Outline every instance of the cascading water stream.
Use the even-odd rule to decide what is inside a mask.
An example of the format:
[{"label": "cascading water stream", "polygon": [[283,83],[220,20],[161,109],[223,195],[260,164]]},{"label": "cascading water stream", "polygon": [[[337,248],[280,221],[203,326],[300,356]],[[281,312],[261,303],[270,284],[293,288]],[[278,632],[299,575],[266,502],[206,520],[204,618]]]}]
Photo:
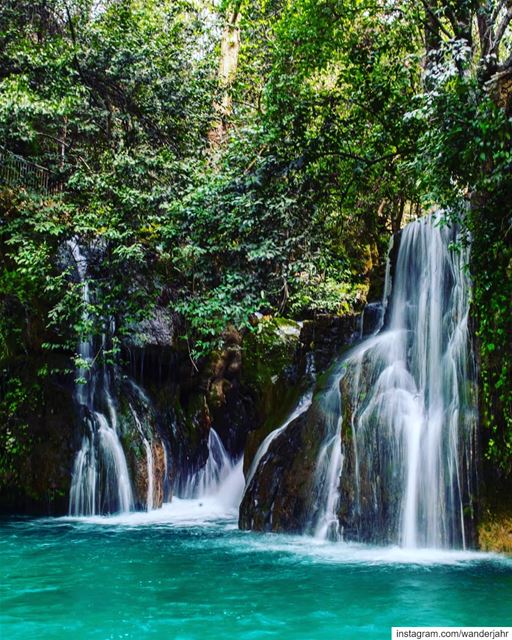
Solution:
[{"label": "cascading water stream", "polygon": [[247,474],[245,485],[247,490],[258,470],[259,466],[269,449],[272,443],[280,434],[284,432],[290,423],[308,410],[311,405],[314,391],[310,389],[302,396],[296,406],[281,426],[269,433],[259,447],[255,455],[250,468]]},{"label": "cascading water stream", "polygon": [[468,325],[470,285],[465,269],[469,255],[467,247],[452,249],[451,244],[458,239],[456,229],[440,225],[438,216],[430,216],[410,224],[403,230],[390,295],[388,279],[386,284],[387,326],[365,341],[343,360],[323,401],[327,434],[319,451],[314,486],[318,505],[310,519],[310,530],[321,538],[337,538],[339,518],[351,537],[381,542],[395,542],[407,547],[437,547],[466,546],[465,508],[470,505],[476,419],[475,368],[471,352]]},{"label": "cascading water stream", "polygon": [[[338,515],[338,509],[340,501],[339,484],[345,456],[342,445],[342,433],[343,419],[341,409],[341,402],[340,383],[345,371],[345,360],[341,359],[335,366],[329,378],[327,388],[317,400],[322,416],[323,438],[318,452],[312,486],[314,498],[313,505],[306,524],[306,531],[317,538],[335,541],[341,539],[340,523]],[[382,324],[382,318],[379,317],[374,333],[378,332],[379,328]],[[384,314],[384,305],[379,305],[379,316]],[[363,335],[364,325],[362,321],[360,334]]]},{"label": "cascading water stream", "polygon": [[241,472],[240,461],[233,461],[227,452],[220,438],[215,429],[211,428],[208,437],[208,457],[204,466],[193,474],[189,476],[181,493],[181,497],[187,499],[197,498],[207,496],[218,495],[226,481],[234,472]]},{"label": "cascading water stream", "polygon": [[[136,504],[133,493],[128,464],[120,439],[121,431],[117,409],[113,399],[111,372],[105,367],[96,365],[95,344],[92,339],[82,339],[79,344],[80,364],[77,371],[74,399],[86,429],[74,461],[69,500],[69,514],[75,516],[87,516],[132,511]],[[217,433],[211,428],[208,441],[208,458],[204,467],[188,478],[181,497],[190,498],[213,496],[230,508],[238,506],[243,488],[242,460],[234,462],[227,453]],[[137,498],[139,503],[144,503],[147,511],[154,509],[158,493],[156,473],[163,474],[160,496],[168,500],[172,494],[169,478],[169,462],[166,442],[154,440],[148,421],[140,417],[150,410],[151,402],[142,389],[131,379],[126,379],[125,384],[130,386],[128,410],[145,455],[145,472],[142,477],[145,496]],[[91,295],[87,275],[87,259],[74,239],[67,244],[73,258],[82,292],[83,317],[84,325],[89,323],[89,309],[91,305]],[[161,447],[163,469],[157,469],[154,446]],[[105,348],[107,338],[103,335],[100,348]]]},{"label": "cascading water stream", "polygon": [[[109,391],[109,373],[104,369],[100,372],[95,364],[93,340],[82,338],[79,343],[79,354],[81,362],[77,370],[77,382],[75,386],[74,398],[88,430],[83,436],[80,450],[76,454],[72,476],[69,501],[69,513],[76,516],[89,515],[105,512],[125,512],[133,508],[134,501],[127,463],[118,433],[117,411]],[[85,326],[88,322],[91,299],[89,285],[87,278],[87,258],[82,254],[78,241],[72,240],[67,244],[73,258],[82,290],[83,320]],[[102,388],[98,391],[95,386],[98,376],[102,381]],[[98,406],[107,407],[108,417]],[[106,337],[102,337],[102,344],[104,347]]]},{"label": "cascading water stream", "polygon": [[[219,514],[229,514],[231,518],[238,510],[244,489],[243,456],[237,460],[232,459],[226,450],[216,430],[211,427],[208,438],[208,457],[204,466],[188,477],[178,494],[182,504],[188,503],[197,504],[201,507],[206,503]],[[203,511],[208,512],[208,506]]]},{"label": "cascading water stream", "polygon": [[314,483],[317,495],[317,501],[318,509],[311,527],[314,536],[323,539],[338,540],[340,535],[337,509],[339,501],[339,493],[338,489],[339,479],[343,464],[343,456],[341,442],[342,417],[339,409],[341,401],[339,386],[339,379],[335,379],[328,391],[323,402],[327,434],[321,446],[317,461]]}]

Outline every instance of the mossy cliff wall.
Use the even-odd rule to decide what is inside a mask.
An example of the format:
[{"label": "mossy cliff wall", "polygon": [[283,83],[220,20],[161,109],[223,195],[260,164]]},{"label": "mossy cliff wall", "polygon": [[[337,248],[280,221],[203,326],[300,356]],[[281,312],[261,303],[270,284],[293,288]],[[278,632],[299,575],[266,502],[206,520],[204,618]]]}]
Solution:
[{"label": "mossy cliff wall", "polygon": [[[302,324],[282,319],[260,318],[254,331],[243,336],[234,330],[226,331],[223,348],[196,369],[184,345],[159,323],[147,332],[142,342],[125,341],[117,365],[110,368],[111,392],[118,417],[120,435],[129,467],[136,506],[144,509],[148,484],[146,456],[140,428],[151,443],[154,463],[154,506],[160,505],[166,492],[168,497],[180,489],[187,477],[206,463],[209,430],[215,427],[231,456],[239,456],[246,449],[247,464],[267,432],[276,426],[292,405],[311,370],[312,358],[324,364],[358,327],[357,317],[343,318],[322,317]],[[75,374],[70,356],[32,353],[11,362],[3,372],[1,408],[3,446],[0,462],[0,509],[9,512],[66,514],[74,459],[84,433],[82,409],[74,402]],[[164,479],[164,453],[168,453],[167,475]]]}]

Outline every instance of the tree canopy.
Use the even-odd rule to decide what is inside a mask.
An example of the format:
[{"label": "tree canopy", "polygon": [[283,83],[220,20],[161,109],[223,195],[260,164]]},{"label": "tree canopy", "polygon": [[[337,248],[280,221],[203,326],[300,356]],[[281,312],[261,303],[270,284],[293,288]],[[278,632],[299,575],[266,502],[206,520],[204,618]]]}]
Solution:
[{"label": "tree canopy", "polygon": [[[116,328],[112,337],[119,340],[159,305],[180,316],[194,359],[207,355],[219,342],[227,325],[250,329],[253,312],[302,318],[319,313],[345,313],[380,295],[377,274],[382,271],[389,236],[411,218],[441,206],[467,229],[473,244],[471,268],[483,384],[483,412],[489,427],[489,455],[508,473],[512,462],[511,243],[511,163],[512,7],[507,0],[400,0],[102,0],[4,0],[0,8],[0,137],[2,141],[0,249],[1,267],[0,358],[5,364],[30,352],[60,350],[74,354],[78,337]],[[77,238],[90,251],[89,277],[94,294],[84,315],[84,301],[63,247]],[[14,160],[26,167],[43,167],[49,179],[43,189],[33,189],[18,170],[7,170]]]}]

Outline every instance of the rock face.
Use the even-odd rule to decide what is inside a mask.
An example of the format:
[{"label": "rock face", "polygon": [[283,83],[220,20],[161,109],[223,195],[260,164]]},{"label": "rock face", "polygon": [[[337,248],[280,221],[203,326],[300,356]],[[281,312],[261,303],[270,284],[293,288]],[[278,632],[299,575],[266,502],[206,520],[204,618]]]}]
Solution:
[{"label": "rock face", "polygon": [[[332,391],[332,376],[326,373],[318,380],[312,405],[288,425],[271,441],[266,452],[260,460],[256,471],[249,481],[240,506],[239,526],[243,529],[298,533],[313,533],[323,508],[323,498],[316,474],[320,449],[332,426],[333,418],[326,409],[326,399]],[[319,326],[305,323],[301,337],[311,349],[312,360],[327,366],[341,349],[349,347],[359,336],[361,319],[355,315],[344,318],[323,318]],[[247,445],[245,463],[246,475],[256,451],[254,440],[260,445],[265,437],[283,421],[286,415],[298,400],[296,395],[292,404],[288,404],[286,413],[281,412],[279,422],[264,426]],[[305,375],[298,389],[303,392],[313,381]]]},{"label": "rock face", "polygon": [[[26,396],[14,400],[17,411],[2,417],[13,437],[15,449],[0,451],[2,461],[0,479],[0,511],[9,512],[41,514],[61,514],[67,511],[73,455],[76,443],[75,418],[72,396],[73,383],[69,376],[41,377],[38,373],[42,364],[37,357],[32,360],[24,360],[12,371],[13,379],[20,381],[20,387],[14,391],[26,389]],[[63,363],[53,357],[51,364],[56,367]],[[8,387],[3,398],[9,401],[11,391]]]},{"label": "rock face", "polygon": [[478,532],[478,546],[482,551],[503,553],[512,554],[512,515],[505,515],[497,513],[493,513],[479,525]]},{"label": "rock face", "polygon": [[[311,379],[313,365],[324,366],[340,346],[357,335],[359,322],[356,316],[341,319],[324,317],[300,324],[282,319],[263,318],[258,320],[256,330],[243,336],[233,330],[226,331],[223,349],[215,354],[196,371],[187,350],[179,340],[179,321],[163,311],[142,326],[123,344],[120,363],[97,372],[94,377],[99,390],[108,382],[108,393],[97,395],[94,410],[102,413],[116,426],[130,478],[133,508],[157,507],[185,488],[188,478],[207,463],[209,430],[215,428],[230,456],[235,459],[245,452],[246,467],[262,440],[285,416]],[[25,434],[23,454],[12,458],[13,472],[0,478],[0,508],[9,512],[65,514],[68,510],[71,481],[77,455],[88,429],[84,410],[76,402],[75,375],[36,377],[41,363],[37,356],[28,356],[32,380],[24,380],[24,385],[37,384],[38,392],[19,415]],[[59,355],[58,368],[73,371],[69,358]],[[285,513],[298,512],[290,503]],[[291,497],[300,493],[291,486]],[[282,457],[289,456],[283,444]],[[290,486],[297,484],[290,474]]]},{"label": "rock face", "polygon": [[314,361],[317,372],[326,371],[336,357],[360,338],[361,330],[361,314],[348,314],[343,316],[320,315],[313,320],[305,321],[301,332],[301,340],[306,350],[310,349],[314,356]]},{"label": "rock face", "polygon": [[260,462],[259,471],[247,488],[240,506],[239,523],[240,528],[265,531],[301,533],[307,530],[310,517],[315,508],[316,497],[313,492],[313,481],[320,444],[322,440],[324,420],[315,403],[310,410],[295,420],[271,444],[267,453]]},{"label": "rock face", "polygon": [[482,479],[479,498],[479,512],[477,532],[477,544],[484,551],[512,554],[512,478],[504,478],[495,468],[485,461],[482,471]]}]

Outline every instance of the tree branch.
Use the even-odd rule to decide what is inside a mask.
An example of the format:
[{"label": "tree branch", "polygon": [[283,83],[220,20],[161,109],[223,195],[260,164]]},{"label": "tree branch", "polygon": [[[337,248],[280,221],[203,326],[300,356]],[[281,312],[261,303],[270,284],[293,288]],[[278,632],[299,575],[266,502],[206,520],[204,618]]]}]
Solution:
[{"label": "tree branch", "polygon": [[512,19],[512,5],[507,11],[501,22],[497,28],[496,31],[491,49],[491,53],[496,53],[503,37]]},{"label": "tree branch", "polygon": [[482,57],[484,58],[488,56],[492,46],[493,34],[492,27],[493,21],[485,15],[481,8],[477,13],[477,23]]},{"label": "tree branch", "polygon": [[[61,139],[41,131],[35,130],[36,134],[51,140],[65,147],[70,151],[72,146]],[[89,172],[92,174],[92,170],[88,164],[83,157],[78,154],[75,154],[78,160],[82,162]]]},{"label": "tree branch", "polygon": [[496,21],[501,11],[507,4],[510,0],[501,0],[501,1],[497,3],[492,12],[490,18],[490,24],[494,24]]},{"label": "tree branch", "polygon": [[431,8],[426,0],[422,0],[422,3],[425,9],[436,25],[439,30],[446,35],[450,40],[453,36],[444,26],[437,15]]}]

